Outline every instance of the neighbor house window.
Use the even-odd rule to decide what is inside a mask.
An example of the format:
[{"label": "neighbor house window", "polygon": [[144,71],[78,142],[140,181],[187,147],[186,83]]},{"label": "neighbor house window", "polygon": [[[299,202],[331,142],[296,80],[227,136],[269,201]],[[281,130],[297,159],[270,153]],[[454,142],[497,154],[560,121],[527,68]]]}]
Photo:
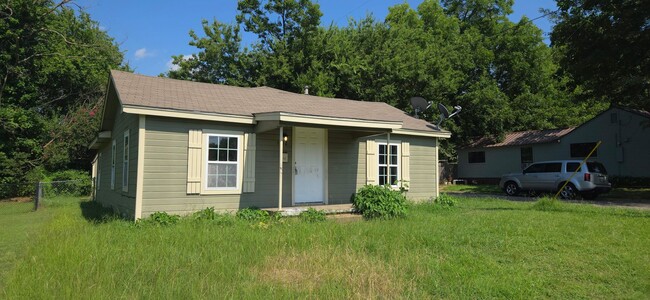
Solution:
[{"label": "neighbor house window", "polygon": [[129,132],[128,130],[124,132],[123,141],[124,141],[123,146],[123,162],[122,183],[122,190],[126,192],[128,189],[129,167]]},{"label": "neighbor house window", "polygon": [[520,147],[521,157],[521,162],[522,164],[527,163],[532,163],[533,161],[533,148],[531,147],[522,147],[521,149]]},{"label": "neighbor house window", "polygon": [[485,163],[485,152],[483,151],[478,151],[474,152],[469,152],[468,155],[468,162],[471,163]]},{"label": "neighbor house window", "polygon": [[241,165],[240,158],[241,151],[240,146],[240,136],[235,135],[213,134],[208,135],[207,160],[207,189],[212,189],[217,190],[222,189],[226,190],[231,189],[237,189],[239,185],[239,177]]},{"label": "neighbor house window", "polygon": [[[395,186],[398,184],[399,172],[400,169],[399,164],[399,144],[390,143],[390,149],[386,143],[378,143],[378,173],[379,185],[383,185],[390,184],[391,186]],[[389,156],[388,150],[390,150],[390,154]]]},{"label": "neighbor house window", "polygon": [[115,176],[116,156],[116,141],[114,140],[112,141],[111,154],[111,189],[114,189],[115,185]]},{"label": "neighbor house window", "polygon": [[[590,152],[594,149],[597,143],[595,142],[592,142],[588,143],[578,143],[570,144],[570,153],[571,157],[573,157],[578,158],[587,157]],[[592,153],[591,157],[597,157],[597,150],[594,150],[593,155]]]}]

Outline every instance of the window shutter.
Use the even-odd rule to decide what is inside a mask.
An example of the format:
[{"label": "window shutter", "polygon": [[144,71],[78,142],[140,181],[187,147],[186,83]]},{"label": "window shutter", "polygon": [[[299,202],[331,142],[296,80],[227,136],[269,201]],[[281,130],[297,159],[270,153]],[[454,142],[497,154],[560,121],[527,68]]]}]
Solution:
[{"label": "window shutter", "polygon": [[244,159],[243,164],[244,168],[243,179],[243,187],[242,192],[247,193],[251,193],[255,191],[255,170],[256,148],[256,134],[252,133],[244,133]]},{"label": "window shutter", "polygon": [[402,182],[401,180],[402,187],[408,190],[408,188],[410,184],[410,144],[407,142],[402,142],[401,149],[401,172]]},{"label": "window shutter", "polygon": [[202,144],[202,130],[189,130],[188,157],[188,167],[187,190],[187,194],[199,194],[201,190],[201,180],[202,150],[201,152]]},{"label": "window shutter", "polygon": [[376,153],[377,153],[377,146],[375,140],[366,140],[366,164],[367,170],[366,177],[367,175],[367,180],[366,184],[373,185],[377,184],[378,160]]}]

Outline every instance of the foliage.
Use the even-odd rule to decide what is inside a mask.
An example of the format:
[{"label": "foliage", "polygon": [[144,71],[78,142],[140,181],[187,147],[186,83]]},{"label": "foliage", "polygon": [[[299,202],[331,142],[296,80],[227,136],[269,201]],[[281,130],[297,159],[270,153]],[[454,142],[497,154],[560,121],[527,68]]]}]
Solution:
[{"label": "foliage", "polygon": [[42,186],[45,192],[45,196],[49,197],[65,195],[74,196],[87,196],[91,194],[92,182],[90,175],[87,171],[71,170],[66,170],[64,171],[57,171],[45,176]]},{"label": "foliage", "polygon": [[353,201],[354,208],[363,215],[364,218],[369,219],[384,219],[401,218],[406,216],[407,206],[406,197],[398,191],[394,190],[389,186],[364,185],[366,186],[360,188],[354,196]]},{"label": "foliage", "polygon": [[458,200],[454,197],[444,193],[442,193],[437,197],[433,199],[433,201],[434,205],[445,208],[448,208],[456,206],[458,202]]},{"label": "foliage", "polygon": [[[445,122],[443,126],[453,132],[451,142],[441,142],[441,154],[455,160],[455,149],[477,137],[488,136],[498,141],[508,131],[562,127],[580,124],[606,107],[598,103],[574,104],[573,99],[577,93],[567,77],[558,73],[558,53],[544,44],[541,30],[525,17],[518,22],[512,22],[506,17],[512,10],[513,1],[462,0],[424,1],[415,9],[405,3],[390,7],[386,20],[378,21],[371,16],[358,20],[351,20],[347,26],[318,27],[321,15],[318,4],[305,0],[280,1],[276,0],[238,2],[237,24],[203,23],[204,37],[190,31],[191,43],[199,52],[189,57],[173,57],[178,69],[167,72],[168,77],[243,86],[267,86],[300,93],[305,85],[310,87],[310,93],[321,96],[384,102],[411,113],[409,98],[419,96],[448,106],[461,105],[464,109],[458,117]],[[258,36],[251,49],[241,47],[241,29]],[[427,121],[437,122],[438,115],[435,106],[422,114]]]},{"label": "foliage", "polygon": [[71,1],[29,0],[9,0],[0,6],[0,124],[0,178],[0,183],[13,184],[25,182],[28,173],[40,166],[44,166],[49,172],[69,168],[80,169],[89,169],[90,153],[86,148],[96,132],[98,104],[104,93],[109,68],[119,68],[123,56],[114,42],[87,13],[69,7]]},{"label": "foliage", "polygon": [[299,218],[304,221],[310,223],[322,222],[326,220],[326,215],[324,211],[322,210],[317,210],[311,207],[304,211],[299,214]]},{"label": "foliage", "polygon": [[623,187],[650,187],[650,177],[638,177],[616,176],[611,176],[610,179],[612,186],[616,188]]},{"label": "foliage", "polygon": [[265,222],[270,220],[271,218],[269,212],[260,209],[256,207],[248,207],[250,208],[245,208],[238,211],[237,210],[236,216],[240,219],[255,222]]},{"label": "foliage", "polygon": [[570,74],[572,80],[571,84],[581,89],[582,100],[593,100],[650,110],[650,52],[648,48],[650,40],[648,17],[650,13],[650,2],[641,0],[603,1],[571,0],[557,0],[559,11],[554,15],[556,23],[551,34],[552,45],[561,53],[562,72]]},{"label": "foliage", "polygon": [[180,216],[176,215],[171,215],[166,212],[156,212],[152,214],[147,218],[139,220],[137,224],[142,225],[165,226],[173,225],[177,224],[181,220]]}]

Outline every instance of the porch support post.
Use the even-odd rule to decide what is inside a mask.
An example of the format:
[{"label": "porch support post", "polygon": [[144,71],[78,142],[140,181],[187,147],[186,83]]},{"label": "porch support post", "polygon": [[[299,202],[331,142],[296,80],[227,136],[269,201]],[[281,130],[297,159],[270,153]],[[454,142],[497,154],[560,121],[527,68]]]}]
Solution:
[{"label": "porch support post", "polygon": [[279,130],[279,140],[278,138],[279,144],[279,174],[278,207],[278,211],[282,211],[282,197],[283,175],[283,159],[284,145],[283,136],[284,132],[283,131],[283,127],[280,127]]},{"label": "porch support post", "polygon": [[388,132],[387,135],[387,162],[386,160],[387,166],[387,182],[389,186],[392,186],[390,170],[391,168],[391,155],[390,148],[391,150],[390,143],[390,132]]}]

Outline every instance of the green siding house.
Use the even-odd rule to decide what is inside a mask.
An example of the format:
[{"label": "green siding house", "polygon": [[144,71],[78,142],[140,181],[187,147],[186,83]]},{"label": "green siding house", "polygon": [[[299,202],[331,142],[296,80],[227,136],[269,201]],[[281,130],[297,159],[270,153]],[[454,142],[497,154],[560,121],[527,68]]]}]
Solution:
[{"label": "green siding house", "polygon": [[100,130],[90,147],[98,152],[92,168],[95,179],[95,200],[130,218],[139,219],[158,211],[186,214],[209,207],[221,210],[235,210],[253,206],[280,210],[297,206],[348,204],[356,190],[366,184],[391,184],[396,188],[408,188],[407,197],[415,201],[438,195],[438,139],[450,137],[450,133],[422,120],[414,118],[385,103],[356,101],[292,93],[267,87],[245,88],[145,76],[112,70]]},{"label": "green siding house", "polygon": [[508,133],[503,141],[495,143],[486,138],[480,139],[458,151],[458,178],[476,182],[497,183],[502,174],[519,172],[533,162],[551,160],[584,159],[599,141],[602,142],[590,159],[604,164],[611,177],[650,178],[650,113],[646,111],[613,106],[579,126],[561,129],[524,131]]}]

